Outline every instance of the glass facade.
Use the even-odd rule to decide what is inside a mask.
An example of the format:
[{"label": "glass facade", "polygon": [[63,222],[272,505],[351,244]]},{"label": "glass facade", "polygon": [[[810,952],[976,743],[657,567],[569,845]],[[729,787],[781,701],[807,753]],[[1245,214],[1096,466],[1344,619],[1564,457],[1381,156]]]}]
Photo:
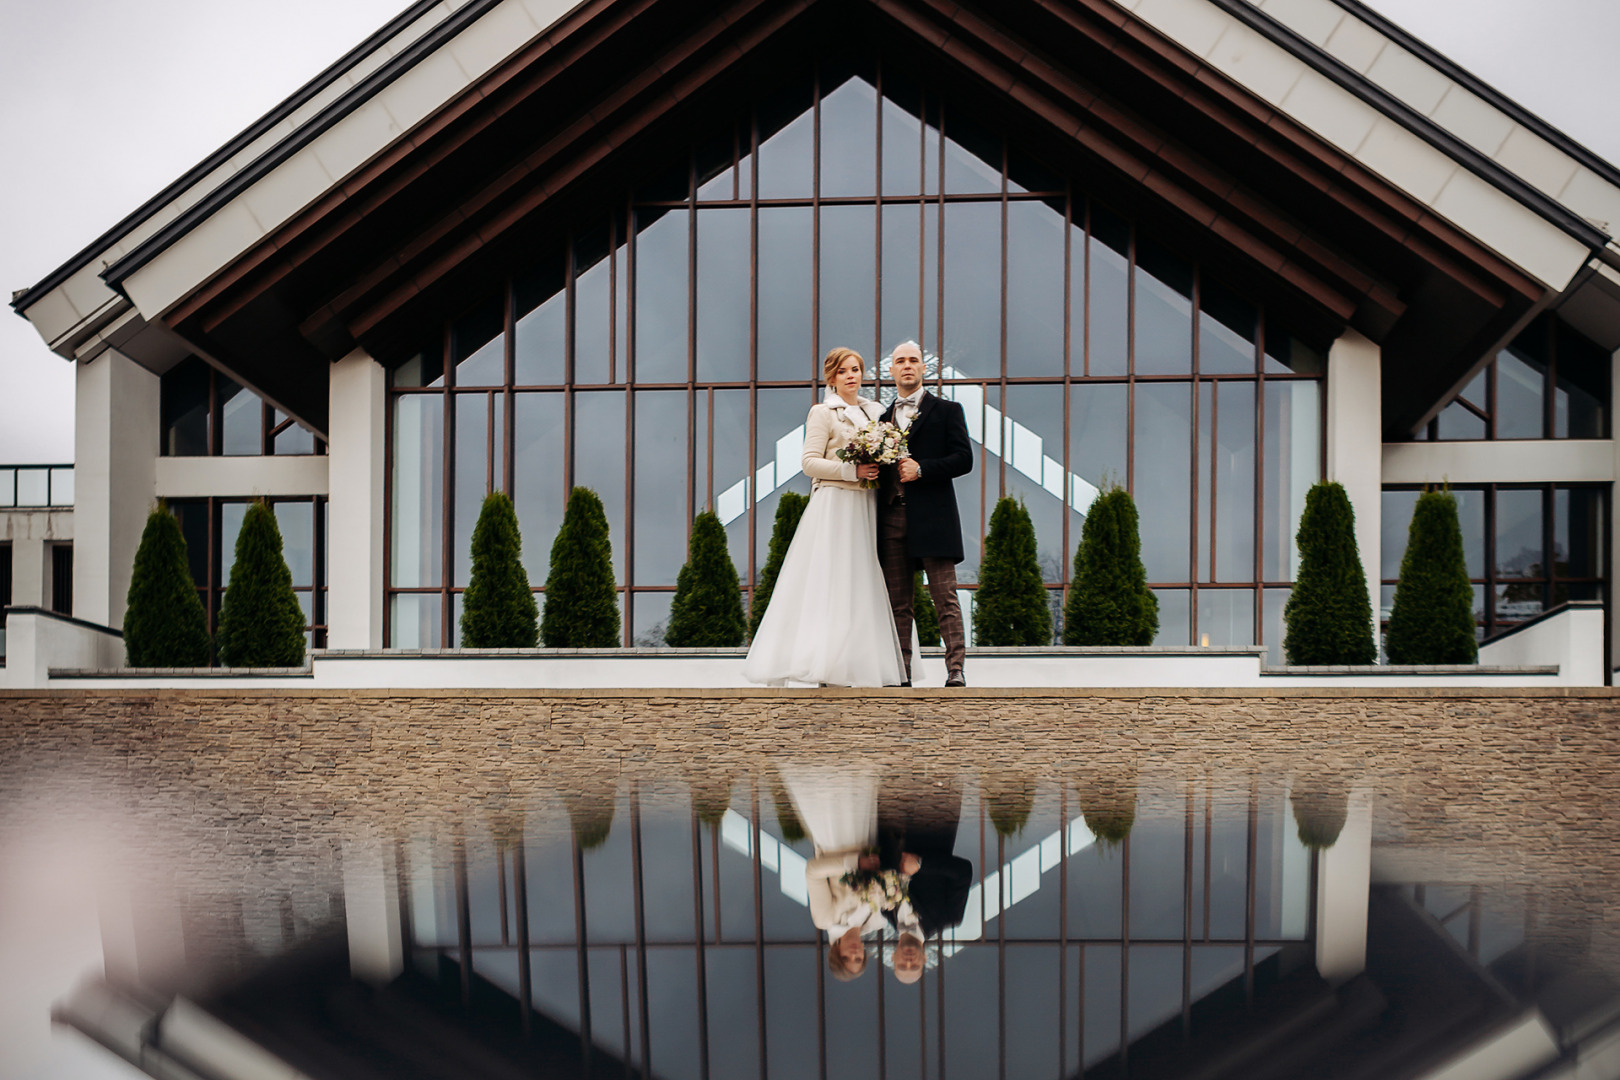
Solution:
[{"label": "glass facade", "polygon": [[624,609],[625,643],[659,644],[693,515],[711,507],[725,524],[745,592],[758,579],[781,492],[810,490],[799,464],[806,410],[821,397],[819,359],[834,344],[855,347],[872,363],[907,337],[923,345],[932,390],[963,405],[978,454],[973,472],[957,482],[968,559],[958,568],[970,617],[984,528],[997,497],[1022,497],[1036,525],[1041,564],[1058,610],[1086,510],[1101,484],[1127,485],[1139,503],[1147,573],[1161,600],[1161,644],[1246,645],[1280,639],[1280,611],[1298,563],[1293,540],[1306,489],[1322,475],[1324,345],[1301,340],[1259,304],[1179,252],[1173,234],[1117,213],[932,92],[884,69],[823,65],[811,79],[764,98],[588,221],[391,371],[387,644],[394,648],[454,646],[472,525],[487,491],[506,490],[518,509],[531,585],[540,590],[569,489],[588,485],[606,504]]},{"label": "glass facade", "polygon": [[[1466,563],[1474,586],[1477,633],[1483,639],[1565,602],[1575,600],[1603,601],[1607,597],[1608,485],[1545,485],[1460,485],[1449,488],[1456,497]],[[1407,544],[1408,529],[1421,487],[1392,487],[1384,490],[1382,501],[1382,621],[1387,622]]]},{"label": "glass facade", "polygon": [[[327,574],[328,500],[323,496],[300,498],[276,498],[269,500],[282,536],[283,556],[291,573],[293,588],[305,615],[307,648],[322,648],[326,646],[327,614],[326,596]],[[186,544],[191,573],[207,614],[210,634],[217,630],[220,604],[229,581],[238,534],[252,498],[167,499],[167,506],[179,521]]]},{"label": "glass facade", "polygon": [[162,435],[161,454],[165,456],[243,456],[324,454],[327,447],[308,430],[246,388],[193,355],[163,374],[160,385]]},{"label": "glass facade", "polygon": [[1457,396],[1426,426],[1422,438],[1435,441],[1501,439],[1608,439],[1611,426],[1611,356],[1553,316],[1541,316],[1477,373]]}]

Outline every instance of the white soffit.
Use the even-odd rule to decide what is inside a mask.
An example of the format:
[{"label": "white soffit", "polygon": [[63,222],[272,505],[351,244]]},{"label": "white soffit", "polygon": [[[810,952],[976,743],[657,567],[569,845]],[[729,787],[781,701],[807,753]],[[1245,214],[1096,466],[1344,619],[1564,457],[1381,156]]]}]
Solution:
[{"label": "white soffit", "polygon": [[[1565,289],[1590,256],[1586,246],[1529,208],[1474,175],[1450,157],[1208,0],[1116,0],[1120,5],[1252,93],[1300,123],[1556,291]],[[1248,0],[1268,16],[1581,216],[1610,224],[1620,222],[1620,191],[1544,140],[1330,0]]]},{"label": "white soffit", "polygon": [[[574,0],[503,0],[379,92],[365,106],[349,114],[123,280],[123,287],[137,307],[149,316],[162,311],[342,181],[346,176],[477,82],[575,6]],[[447,15],[462,3],[440,5]]]}]

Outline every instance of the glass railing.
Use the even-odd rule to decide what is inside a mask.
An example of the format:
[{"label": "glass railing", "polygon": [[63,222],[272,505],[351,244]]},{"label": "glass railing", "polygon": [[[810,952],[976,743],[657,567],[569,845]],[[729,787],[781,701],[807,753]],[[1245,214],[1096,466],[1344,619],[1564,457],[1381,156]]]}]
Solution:
[{"label": "glass railing", "polygon": [[75,501],[74,467],[70,465],[0,465],[0,509],[19,508],[72,507]]}]

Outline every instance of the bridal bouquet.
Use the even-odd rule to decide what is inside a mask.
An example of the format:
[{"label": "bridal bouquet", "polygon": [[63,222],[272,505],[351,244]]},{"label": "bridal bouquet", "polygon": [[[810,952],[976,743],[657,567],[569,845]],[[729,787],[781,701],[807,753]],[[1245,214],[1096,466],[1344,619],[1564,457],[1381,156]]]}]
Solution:
[{"label": "bridal bouquet", "polygon": [[[857,464],[875,464],[884,465],[896,463],[907,454],[907,435],[895,423],[880,420],[870,422],[858,430],[853,438],[842,448],[836,451],[836,455],[840,460]],[[864,480],[860,482],[862,488],[877,488],[877,480]]]},{"label": "bridal bouquet", "polygon": [[874,912],[879,913],[897,908],[900,904],[909,902],[908,878],[895,870],[880,870],[876,871],[856,870],[843,875],[840,881],[854,892],[856,896]]}]

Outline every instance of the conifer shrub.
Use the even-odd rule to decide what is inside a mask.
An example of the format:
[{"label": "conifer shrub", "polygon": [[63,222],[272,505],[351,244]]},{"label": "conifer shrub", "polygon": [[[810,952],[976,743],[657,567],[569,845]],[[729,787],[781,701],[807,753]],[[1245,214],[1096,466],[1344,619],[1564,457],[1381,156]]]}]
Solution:
[{"label": "conifer shrub", "polygon": [[236,543],[234,560],[219,616],[217,641],[221,662],[228,667],[297,667],[303,664],[305,652],[304,614],[293,589],[291,575],[283,555],[283,542],[273,510],[261,499],[248,506]]},{"label": "conifer shrub", "polygon": [[607,517],[599,497],[588,488],[576,487],[571,493],[561,527],[551,549],[540,635],[545,646],[553,648],[610,648],[620,645],[620,614]]},{"label": "conifer shrub", "polygon": [[135,558],[122,628],[127,662],[132,667],[168,668],[209,666],[211,650],[206,614],[190,572],[185,539],[175,518],[160,501],[148,517]]},{"label": "conifer shrub", "polygon": [[1385,649],[1390,664],[1476,664],[1478,655],[1473,608],[1473,588],[1468,577],[1455,496],[1449,491],[1429,491],[1420,496],[1414,509],[1387,630]]},{"label": "conifer shrub", "polygon": [[979,646],[1033,646],[1052,644],[1051,610],[1038,559],[1035,531],[1027,510],[1021,501],[1005,496],[999,500],[991,516],[979,574],[979,586],[974,599],[974,638]]},{"label": "conifer shrub", "polygon": [[1284,610],[1285,630],[1284,648],[1288,663],[1295,665],[1364,665],[1376,663],[1377,656],[1368,587],[1356,543],[1354,511],[1343,486],[1336,482],[1319,482],[1309,490],[1296,539],[1301,557],[1297,579]]},{"label": "conifer shrub", "polygon": [[502,492],[493,492],[485,500],[471,538],[471,571],[460,621],[463,648],[534,648],[538,642],[538,610],[521,557],[521,536],[512,500]]},{"label": "conifer shrub", "polygon": [[1131,494],[1119,485],[1109,485],[1097,495],[1087,512],[1073,564],[1073,575],[1064,609],[1063,644],[1073,646],[1151,646],[1158,631],[1158,600],[1149,587],[1140,552],[1139,516]]},{"label": "conifer shrub", "polygon": [[697,515],[692,527],[688,560],[679,573],[665,640],[669,645],[679,647],[735,647],[744,644],[746,625],[737,573],[729,554],[725,531],[717,515],[709,510]]},{"label": "conifer shrub", "polygon": [[779,775],[773,775],[771,781],[771,792],[782,840],[792,843],[807,839],[807,832],[797,814],[786,788]]},{"label": "conifer shrub", "polygon": [[937,612],[922,572],[918,571],[914,577],[913,618],[919,644],[926,647],[939,647],[942,643]]},{"label": "conifer shrub", "polygon": [[712,827],[720,823],[731,802],[731,793],[735,778],[731,772],[712,773],[705,771],[692,776],[689,781],[693,811],[699,822]]},{"label": "conifer shrub", "polygon": [[786,490],[780,495],[765,565],[753,592],[748,630],[750,639],[756,633],[765,613],[785,556],[808,503],[808,496]]}]

